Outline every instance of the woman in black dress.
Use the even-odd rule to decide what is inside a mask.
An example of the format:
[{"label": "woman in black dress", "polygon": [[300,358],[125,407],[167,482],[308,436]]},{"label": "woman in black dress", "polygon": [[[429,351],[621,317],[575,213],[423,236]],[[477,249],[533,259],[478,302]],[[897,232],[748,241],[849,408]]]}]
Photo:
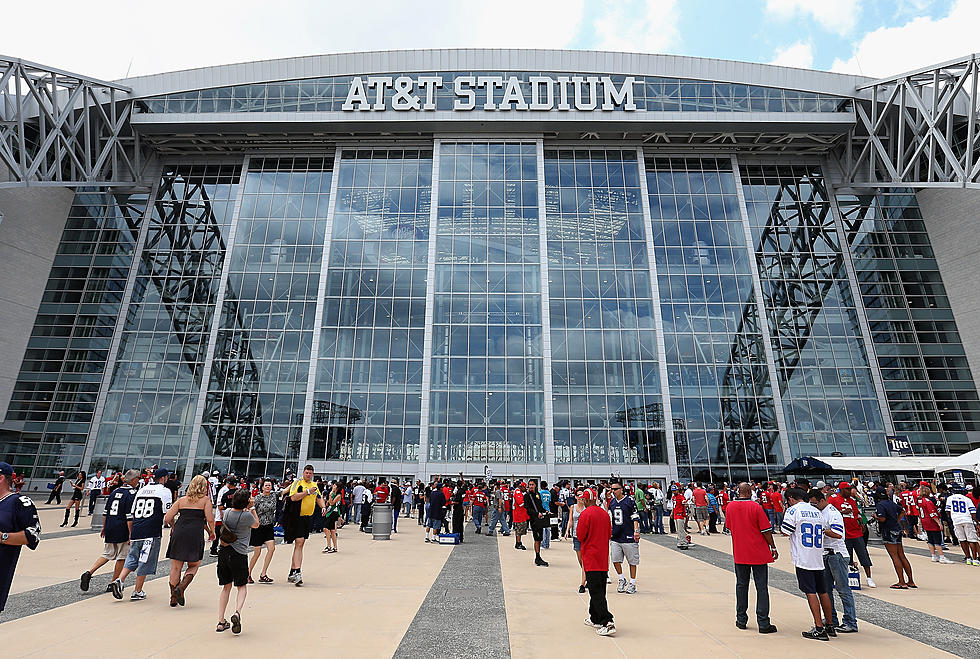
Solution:
[{"label": "woman in black dress", "polygon": [[[215,539],[213,508],[208,492],[208,482],[204,476],[198,475],[192,479],[186,495],[178,499],[166,514],[164,522],[172,527],[166,556],[172,560],[169,580],[171,592],[170,607],[184,606],[186,589],[198,570],[204,554],[205,532],[210,542]],[[187,567],[186,572],[180,576],[185,563]]]},{"label": "woman in black dress", "polygon": [[72,485],[72,496],[66,507],[65,512],[64,520],[60,527],[64,527],[68,525],[70,510],[74,507],[75,509],[74,520],[71,526],[73,527],[77,526],[79,517],[81,503],[83,498],[87,479],[85,471],[80,471]]}]

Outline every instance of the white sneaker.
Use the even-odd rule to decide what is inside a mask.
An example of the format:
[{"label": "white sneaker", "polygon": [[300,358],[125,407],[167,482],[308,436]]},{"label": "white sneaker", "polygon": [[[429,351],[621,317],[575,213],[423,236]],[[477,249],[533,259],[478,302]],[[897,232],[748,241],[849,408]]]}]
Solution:
[{"label": "white sneaker", "polygon": [[872,578],[868,577],[867,580],[867,586],[870,588],[876,588],[876,584]]},{"label": "white sneaker", "polygon": [[602,625],[598,625],[592,622],[590,616],[587,616],[584,620],[584,624],[587,626],[593,627],[594,628],[598,628]]},{"label": "white sneaker", "polygon": [[620,577],[618,581],[618,585],[617,592],[620,593],[624,593],[626,589],[627,582],[625,578]]},{"label": "white sneaker", "polygon": [[940,556],[937,562],[941,564],[953,564],[953,561],[949,560],[945,555],[941,557]]},{"label": "white sneaker", "polygon": [[939,558],[938,555],[934,554],[931,557],[931,562],[939,562]]},{"label": "white sneaker", "polygon": [[597,634],[601,636],[611,636],[615,635],[616,631],[615,625],[612,623],[608,624],[597,629]]},{"label": "white sneaker", "polygon": [[636,588],[635,583],[631,583],[627,586],[626,590],[626,594],[635,594],[636,592]]}]

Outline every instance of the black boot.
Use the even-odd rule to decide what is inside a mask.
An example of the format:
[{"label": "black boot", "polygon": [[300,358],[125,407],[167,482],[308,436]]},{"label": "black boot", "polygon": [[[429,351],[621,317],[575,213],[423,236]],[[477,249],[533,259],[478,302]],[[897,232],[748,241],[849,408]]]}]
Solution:
[{"label": "black boot", "polygon": [[65,527],[68,525],[68,521],[70,513],[70,509],[65,508],[64,520],[60,527]]},{"label": "black boot", "polygon": [[80,509],[76,507],[74,514],[74,520],[71,526],[75,528],[78,524]]}]

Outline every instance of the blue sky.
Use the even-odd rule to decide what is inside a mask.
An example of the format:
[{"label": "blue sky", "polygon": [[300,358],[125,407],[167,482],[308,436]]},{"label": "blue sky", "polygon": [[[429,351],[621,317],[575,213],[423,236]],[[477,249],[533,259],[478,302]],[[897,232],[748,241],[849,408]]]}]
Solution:
[{"label": "blue sky", "polygon": [[[224,63],[324,53],[402,48],[474,47],[559,48],[597,49],[678,54],[758,62],[880,76],[902,72],[980,51],[980,0],[495,0],[486,3],[467,0],[277,0],[177,0],[124,3],[112,0],[48,0],[45,13],[65,17],[45,24],[41,31],[5,29],[3,53],[106,79]],[[20,2],[4,8],[5,25],[37,25],[36,3]]]}]

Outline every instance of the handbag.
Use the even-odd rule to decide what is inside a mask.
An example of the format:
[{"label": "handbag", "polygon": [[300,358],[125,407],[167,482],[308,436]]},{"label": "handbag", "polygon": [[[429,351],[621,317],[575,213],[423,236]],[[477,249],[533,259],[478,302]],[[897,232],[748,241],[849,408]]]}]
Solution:
[{"label": "handbag", "polygon": [[227,525],[223,523],[220,530],[219,541],[219,545],[223,547],[228,546],[238,540],[238,535],[229,529]]},{"label": "handbag", "polygon": [[857,569],[850,569],[848,573],[848,584],[851,590],[861,590],[861,583],[860,574]]}]

